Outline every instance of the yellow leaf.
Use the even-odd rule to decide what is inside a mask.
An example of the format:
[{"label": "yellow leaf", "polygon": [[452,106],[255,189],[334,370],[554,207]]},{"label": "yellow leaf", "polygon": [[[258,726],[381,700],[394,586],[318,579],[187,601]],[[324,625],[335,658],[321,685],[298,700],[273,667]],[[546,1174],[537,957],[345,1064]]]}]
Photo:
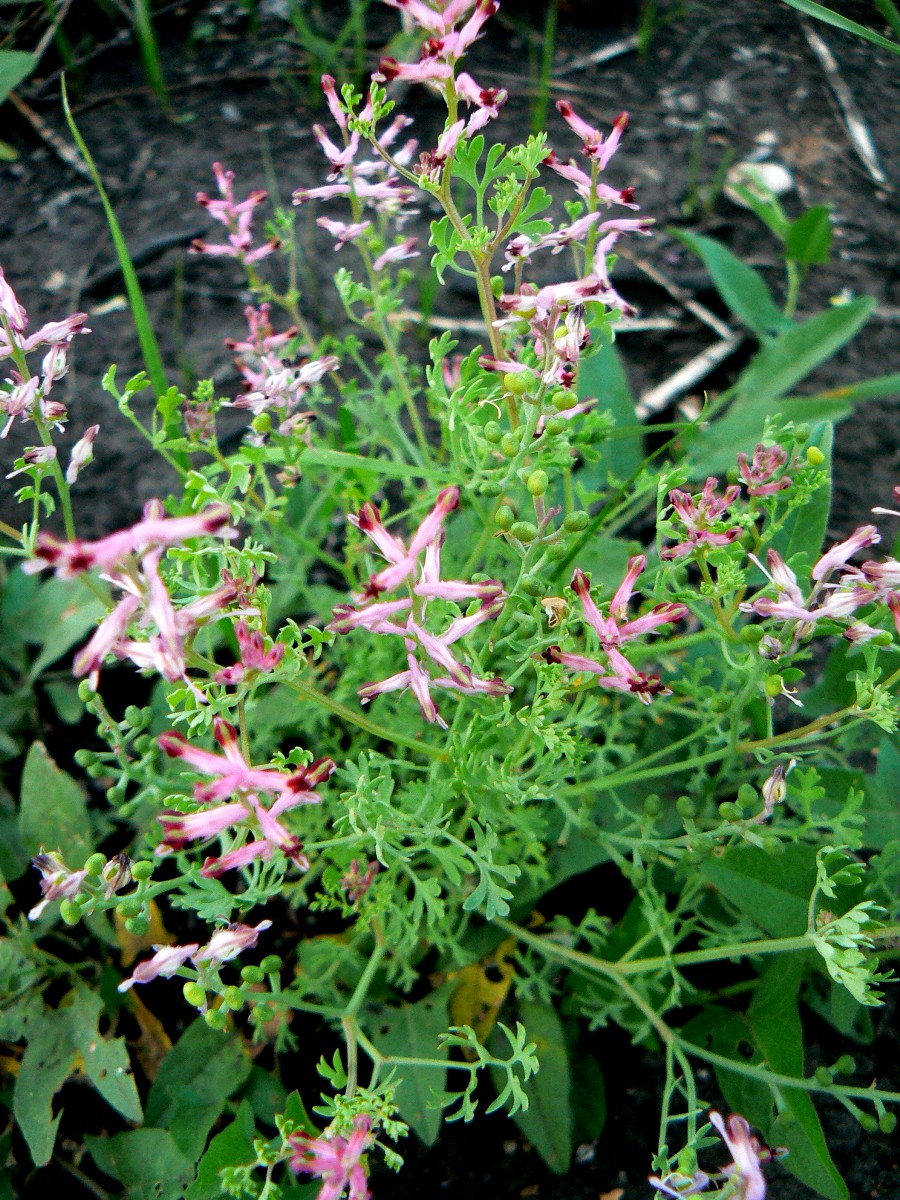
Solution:
[{"label": "yellow leaf", "polygon": [[116,910],[113,915],[117,938],[121,949],[121,963],[124,968],[130,966],[141,952],[152,948],[156,945],[172,945],[177,941],[176,937],[167,931],[164,926],[161,913],[155,901],[151,900],[148,905],[150,922],[146,933],[139,936],[132,934],[126,929],[124,920]]},{"label": "yellow leaf", "polygon": [[164,1058],[172,1048],[172,1042],[161,1022],[146,1006],[132,988],[128,995],[127,1005],[140,1028],[140,1035],[130,1042],[144,1074],[149,1082],[153,1082]]},{"label": "yellow leaf", "polygon": [[477,963],[471,964],[449,975],[448,979],[457,982],[450,1000],[450,1014],[454,1024],[472,1026],[481,1044],[485,1041],[496,1024],[499,1012],[510,990],[514,972],[513,961],[517,939],[513,936],[501,943],[493,952]]}]

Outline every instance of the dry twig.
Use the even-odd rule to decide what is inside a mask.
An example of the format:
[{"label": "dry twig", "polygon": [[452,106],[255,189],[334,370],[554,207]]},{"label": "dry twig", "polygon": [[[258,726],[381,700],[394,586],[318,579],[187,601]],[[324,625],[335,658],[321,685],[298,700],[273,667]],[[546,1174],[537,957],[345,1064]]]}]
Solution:
[{"label": "dry twig", "polygon": [[691,387],[707,376],[712,370],[728,358],[743,341],[745,335],[741,332],[736,332],[719,342],[712,345],[693,358],[668,379],[643,395],[635,407],[636,418],[642,422],[665,409],[671,401],[682,395]]}]

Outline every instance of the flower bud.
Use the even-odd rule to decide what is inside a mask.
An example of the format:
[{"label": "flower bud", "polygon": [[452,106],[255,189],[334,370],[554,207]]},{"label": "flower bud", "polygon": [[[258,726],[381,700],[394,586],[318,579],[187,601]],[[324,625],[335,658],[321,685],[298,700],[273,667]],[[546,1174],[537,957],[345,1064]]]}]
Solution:
[{"label": "flower bud", "polygon": [[562,412],[574,406],[577,401],[576,395],[571,391],[564,389],[559,389],[554,393],[550,399],[552,405],[558,412]]},{"label": "flower bud", "polygon": [[732,802],[724,802],[718,805],[718,811],[723,820],[730,821],[737,821],[741,820],[743,814],[741,808],[736,804]]},{"label": "flower bud", "polygon": [[862,1112],[857,1115],[857,1120],[865,1132],[870,1133],[874,1133],[878,1128],[878,1120],[870,1114]]},{"label": "flower bud", "polygon": [[832,1074],[825,1066],[818,1066],[814,1072],[815,1078],[818,1084],[823,1087],[831,1087],[834,1081]]},{"label": "flower bud", "polygon": [[480,490],[481,494],[489,498],[495,498],[501,495],[503,491],[502,485],[496,481],[488,480],[481,485]]},{"label": "flower bud", "polygon": [[272,427],[271,418],[269,413],[263,412],[256,415],[252,420],[250,424],[254,432],[264,434],[270,432]]},{"label": "flower bud", "polygon": [[96,697],[96,693],[87,679],[79,681],[78,690],[78,698],[85,704],[89,703]]},{"label": "flower bud", "polygon": [[853,1057],[849,1054],[845,1054],[840,1057],[834,1065],[833,1070],[835,1074],[853,1074],[856,1070],[856,1063]]},{"label": "flower bud", "polygon": [[144,724],[143,711],[138,705],[128,705],[125,710],[124,715],[124,720],[128,726],[139,728]]},{"label": "flower bud", "polygon": [[884,1134],[889,1135],[893,1133],[897,1125],[897,1117],[895,1112],[883,1112],[878,1119],[878,1124],[880,1131]]},{"label": "flower bud", "polygon": [[811,432],[810,426],[806,423],[801,423],[795,426],[794,433],[794,438],[797,445],[802,445],[809,439]]},{"label": "flower bud", "polygon": [[655,794],[651,794],[646,797],[644,801],[643,807],[645,815],[649,818],[653,818],[658,816],[662,809],[662,802],[659,796]]}]

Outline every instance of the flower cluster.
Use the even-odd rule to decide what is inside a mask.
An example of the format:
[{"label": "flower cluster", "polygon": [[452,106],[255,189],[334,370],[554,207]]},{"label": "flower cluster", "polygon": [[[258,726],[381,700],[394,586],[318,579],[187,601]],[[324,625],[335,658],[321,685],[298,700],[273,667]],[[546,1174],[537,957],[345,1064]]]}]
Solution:
[{"label": "flower cluster", "polygon": [[646,557],[641,555],[630,558],[625,577],[609,603],[609,616],[603,618],[592,597],[588,580],[581,570],[575,570],[572,586],[580,601],[584,618],[597,635],[606,660],[602,662],[580,655],[565,652],[557,645],[551,646],[541,654],[546,661],[561,664],[572,670],[598,676],[597,683],[606,688],[636,694],[642,703],[649,704],[654,696],[669,693],[658,676],[645,674],[637,670],[622,653],[621,647],[626,643],[686,616],[689,610],[684,604],[668,603],[657,604],[649,613],[627,621],[627,608],[636,580],[646,567]]},{"label": "flower cluster", "polygon": [[[200,624],[238,599],[244,591],[243,583],[229,578],[217,589],[175,611],[159,569],[165,548],[203,535],[234,537],[237,532],[229,527],[230,511],[226,505],[212,505],[194,516],[165,518],[160,500],[148,501],[141,522],[96,541],[64,541],[44,532],[38,536],[33,559],[23,565],[29,574],[52,566],[59,578],[72,578],[96,568],[123,595],[75,658],[73,669],[75,676],[89,676],[93,688],[106,657],[128,658],[140,668],[153,668],[167,680],[186,680],[185,637]],[[128,636],[134,621],[143,629],[152,624],[156,630],[145,642]]]},{"label": "flower cluster", "polygon": [[355,1118],[353,1132],[349,1138],[338,1136],[315,1138],[303,1132],[293,1134],[287,1139],[294,1153],[289,1164],[295,1173],[312,1175],[324,1181],[316,1200],[339,1200],[346,1190],[349,1200],[368,1200],[370,1195],[365,1168],[361,1158],[371,1142],[371,1119],[362,1114]]},{"label": "flower cluster", "polygon": [[280,243],[277,238],[273,238],[260,247],[253,248],[252,222],[254,209],[267,198],[266,190],[254,190],[243,201],[237,202],[234,196],[234,172],[225,169],[221,163],[215,161],[213,168],[221,199],[214,199],[204,192],[197,192],[196,201],[215,219],[228,228],[228,238],[226,243],[209,243],[201,239],[195,239],[192,243],[192,249],[197,253],[217,257],[232,257],[249,266],[277,250]]},{"label": "flower cluster", "polygon": [[259,934],[272,926],[272,920],[264,920],[254,927],[238,924],[232,924],[215,932],[208,943],[202,947],[197,943],[178,946],[156,945],[153,957],[137,965],[132,974],[118,985],[118,991],[124,993],[136,984],[145,984],[159,977],[170,978],[177,973],[189,958],[197,965],[217,966],[229,961],[244,951],[255,947]]},{"label": "flower cluster", "polygon": [[[269,860],[275,850],[279,850],[304,870],[309,866],[300,842],[278,819],[284,813],[300,805],[321,802],[316,787],[329,778],[336,767],[327,757],[289,774],[270,767],[251,767],[241,752],[236,729],[221,718],[215,718],[214,735],[224,756],[196,747],[176,731],[164,734],[157,739],[165,754],[182,760],[196,771],[212,777],[212,782],[194,784],[194,800],[206,807],[189,814],[175,812],[162,814],[158,819],[165,837],[156,849],[157,854],[166,855],[180,850],[190,842],[206,840],[234,829],[237,843],[226,854],[206,859],[201,874],[213,878],[258,859]],[[267,808],[258,797],[260,793],[277,797]]]},{"label": "flower cluster", "polygon": [[709,476],[700,495],[693,496],[679,489],[669,491],[669,499],[677,517],[685,532],[684,540],[671,547],[663,548],[660,553],[663,559],[676,559],[693,553],[698,547],[713,548],[727,546],[740,537],[742,530],[740,526],[722,527],[726,524],[725,515],[740,495],[739,485],[728,486],[721,497],[714,494],[719,480]]},{"label": "flower cluster", "polygon": [[[434,506],[411,538],[408,546],[387,532],[374,505],[368,504],[348,520],[371,539],[390,565],[371,576],[357,602],[361,607],[347,605],[336,608],[329,628],[341,634],[360,627],[376,634],[398,636],[403,639],[408,668],[377,683],[366,684],[358,690],[364,704],[383,692],[412,689],[425,719],[447,728],[430,694],[430,688],[453,689],[464,694],[504,695],[511,690],[500,678],[480,678],[454,656],[449,648],[485,621],[499,615],[507,597],[500,584],[494,580],[478,583],[440,579],[440,556],[444,518],[458,505],[458,488],[450,487],[440,493]],[[454,618],[441,635],[433,635],[425,626],[428,601],[439,599],[455,603],[478,602],[474,612]],[[377,600],[382,593],[395,590],[418,573],[418,578],[409,587],[409,597],[391,601]],[[430,670],[417,657],[421,652],[433,664]],[[442,673],[436,677],[431,673],[436,665]],[[424,561],[420,568],[418,558],[424,553]]]}]

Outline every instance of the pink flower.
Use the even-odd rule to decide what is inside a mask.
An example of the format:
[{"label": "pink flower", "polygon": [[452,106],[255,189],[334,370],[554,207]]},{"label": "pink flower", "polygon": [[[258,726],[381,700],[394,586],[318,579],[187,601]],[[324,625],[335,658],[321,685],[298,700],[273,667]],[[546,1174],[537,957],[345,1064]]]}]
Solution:
[{"label": "pink flower", "polygon": [[741,535],[741,527],[736,527],[716,532],[712,527],[722,522],[724,515],[738,497],[740,489],[736,484],[728,487],[720,498],[714,494],[718,481],[715,477],[708,477],[701,495],[693,496],[675,488],[669,492],[669,499],[688,536],[684,541],[661,551],[661,558],[672,559],[691,554],[697,547],[706,546],[713,548],[729,545]]},{"label": "pink flower", "polygon": [[268,197],[265,190],[252,191],[241,203],[235,200],[233,187],[234,173],[224,169],[221,163],[215,162],[212,167],[222,199],[212,199],[204,192],[197,192],[196,201],[206,209],[211,217],[225,225],[229,231],[227,244],[211,244],[197,238],[193,241],[192,248],[195,252],[213,256],[233,257],[248,265],[267,256],[279,247],[280,241],[274,238],[264,245],[256,249],[252,249],[253,237],[251,228],[253,209]]},{"label": "pink flower", "polygon": [[93,443],[100,428],[100,425],[91,425],[85,432],[82,437],[73,447],[69,465],[66,472],[66,482],[70,484],[74,483],[83,467],[92,461],[93,455]]},{"label": "pink flower", "polygon": [[347,119],[337,95],[334,77],[325,73],[321,78],[321,86],[328,106],[332,116],[338,126],[344,131],[347,127]]},{"label": "pink flower", "polygon": [[415,248],[419,239],[415,237],[410,237],[400,243],[385,250],[373,263],[373,269],[376,273],[381,271],[389,263],[401,261],[418,256],[419,252]]},{"label": "pink flower", "polygon": [[354,1118],[354,1129],[349,1139],[338,1136],[315,1138],[306,1133],[295,1133],[287,1139],[295,1153],[289,1164],[294,1172],[316,1176],[324,1182],[316,1200],[338,1200],[346,1191],[350,1200],[369,1200],[370,1193],[368,1188],[366,1172],[361,1160],[370,1143],[371,1120],[367,1115],[360,1115]]},{"label": "pink flower", "polygon": [[6,279],[2,268],[0,268],[0,317],[5,318],[14,333],[23,333],[27,327],[28,321],[26,310],[19,302],[11,286]]},{"label": "pink flower", "polygon": [[747,486],[748,494],[752,496],[769,496],[792,485],[792,479],[787,476],[773,479],[787,462],[787,454],[781,446],[767,447],[760,443],[755,449],[752,462],[748,462],[747,455],[742,453],[737,455],[739,473]]},{"label": "pink flower", "polygon": [[659,604],[642,616],[628,622],[626,611],[636,580],[646,567],[646,557],[642,555],[630,558],[625,577],[610,601],[609,616],[603,617],[593,601],[588,580],[580,570],[575,571],[572,586],[579,598],[585,620],[596,632],[606,659],[605,663],[583,656],[563,652],[559,646],[551,646],[540,655],[547,661],[561,664],[574,671],[598,675],[599,686],[638,695],[642,703],[649,704],[653,696],[668,693],[658,676],[642,674],[629,662],[619,648],[625,643],[684,617],[689,611],[685,605],[672,603]]},{"label": "pink flower", "polygon": [[274,644],[270,651],[266,652],[263,634],[259,631],[250,631],[245,621],[238,621],[235,627],[235,634],[240,648],[241,662],[218,672],[214,677],[216,682],[229,685],[241,682],[248,673],[266,673],[272,671],[281,661],[285,652],[285,646],[278,643]]},{"label": "pink flower", "polygon": [[38,919],[50,903],[58,899],[70,898],[78,894],[84,881],[87,877],[87,871],[83,870],[74,871],[68,868],[59,853],[54,851],[47,853],[41,852],[32,859],[32,864],[41,874],[40,886],[43,899],[28,912],[28,920],[33,921]]},{"label": "pink flower", "polygon": [[634,200],[634,188],[617,189],[598,181],[594,180],[573,162],[563,163],[551,150],[543,160],[546,166],[573,184],[577,193],[589,204],[599,202],[605,205],[619,204],[636,210],[639,206]]},{"label": "pink flower", "polygon": [[229,961],[243,952],[256,946],[259,934],[272,926],[272,920],[264,920],[254,927],[237,924],[232,924],[215,932],[207,945],[193,953],[191,957],[195,963],[205,962],[218,965]]},{"label": "pink flower", "polygon": [[860,549],[880,543],[881,539],[876,527],[872,525],[866,525],[857,528],[849,538],[835,546],[820,558],[813,568],[811,573],[814,580],[820,580],[825,578],[838,567],[845,565],[852,556]]},{"label": "pink flower", "polygon": [[348,242],[353,241],[371,228],[371,221],[366,221],[350,224],[329,219],[324,216],[316,219],[316,224],[325,229],[335,240],[335,251],[339,250]]},{"label": "pink flower", "polygon": [[599,130],[595,129],[576,114],[571,104],[565,100],[558,100],[555,105],[565,121],[582,140],[582,152],[588,157],[596,160],[600,169],[604,169],[617,148],[629,120],[629,114],[625,111],[616,118],[609,136],[605,141]]},{"label": "pink flower", "polygon": [[415,570],[418,557],[429,544],[433,543],[441,529],[446,515],[457,507],[459,500],[458,487],[452,486],[441,491],[433,508],[420,524],[410,541],[408,548],[386,530],[375,507],[370,503],[364,504],[357,515],[348,517],[349,522],[368,536],[391,565],[371,577],[361,598],[365,599],[377,596],[380,592],[394,590]]},{"label": "pink flower", "polygon": [[155,953],[153,957],[137,965],[131,976],[123,980],[118,986],[118,991],[123,993],[136,984],[147,983],[159,977],[169,978],[176,974],[184,963],[199,950],[199,944],[191,944],[183,946],[154,946]]},{"label": "pink flower", "polygon": [[732,1114],[725,1120],[717,1111],[710,1111],[709,1120],[723,1139],[733,1159],[732,1163],[724,1168],[723,1172],[735,1187],[735,1200],[765,1200],[766,1185],[760,1163],[771,1161],[773,1157],[772,1151],[751,1134],[749,1124],[745,1118],[737,1114]]},{"label": "pink flower", "polygon": [[36,466],[43,466],[55,460],[58,452],[54,446],[26,447],[21,457],[23,465],[7,474],[5,478],[10,479],[28,471],[29,467]]},{"label": "pink flower", "polygon": [[388,82],[398,79],[410,82],[424,82],[450,79],[453,74],[452,66],[448,63],[439,61],[434,58],[426,58],[415,64],[399,63],[392,57],[381,58],[378,72],[372,78],[377,82]]}]

